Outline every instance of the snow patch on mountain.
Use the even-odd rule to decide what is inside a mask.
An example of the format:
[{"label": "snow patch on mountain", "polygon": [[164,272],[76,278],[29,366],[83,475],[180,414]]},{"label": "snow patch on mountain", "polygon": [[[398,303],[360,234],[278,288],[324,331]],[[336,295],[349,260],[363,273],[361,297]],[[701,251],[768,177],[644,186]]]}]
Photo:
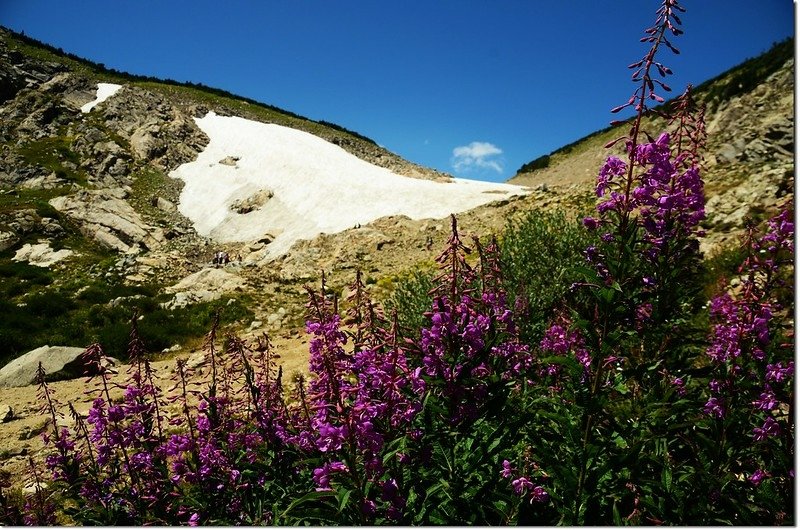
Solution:
[{"label": "snow patch on mountain", "polygon": [[196,123],[211,140],[195,161],[181,165],[169,174],[186,182],[180,196],[179,211],[193,222],[198,233],[219,242],[248,242],[260,240],[268,235],[275,239],[267,246],[266,258],[277,257],[284,253],[299,239],[310,239],[321,233],[335,233],[391,215],[405,215],[413,219],[441,218],[494,201],[528,193],[528,189],[518,186],[457,179],[445,183],[404,177],[359,159],[337,146],[311,134],[291,128],[234,117],[225,117],[211,112],[202,118],[195,118]]},{"label": "snow patch on mountain", "polygon": [[117,84],[107,83],[99,83],[96,95],[96,99],[82,106],[80,110],[84,113],[88,113],[96,106],[115,94],[122,86]]}]

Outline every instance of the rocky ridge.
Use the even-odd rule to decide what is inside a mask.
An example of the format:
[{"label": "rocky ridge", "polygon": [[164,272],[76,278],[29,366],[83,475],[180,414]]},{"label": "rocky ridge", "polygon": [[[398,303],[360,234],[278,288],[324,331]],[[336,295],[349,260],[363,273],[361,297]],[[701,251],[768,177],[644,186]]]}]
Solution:
[{"label": "rocky ridge", "polygon": [[[706,193],[706,219],[703,224],[707,233],[700,246],[706,254],[711,254],[724,247],[737,244],[749,219],[760,221],[774,213],[779,204],[792,199],[794,191],[794,59],[790,57],[753,90],[725,99],[707,101],[706,128],[708,135],[703,171]],[[602,148],[603,144],[624,134],[623,125],[590,137],[570,148],[567,153],[551,156],[549,167],[516,174],[509,182],[514,184],[547,187],[559,194],[568,189],[581,189],[591,194],[599,168],[610,152]],[[653,133],[663,130],[665,124],[660,118],[649,121],[648,129]],[[720,84],[736,82],[734,74],[727,74],[715,82]],[[705,93],[697,91],[698,96],[702,101]]]}]

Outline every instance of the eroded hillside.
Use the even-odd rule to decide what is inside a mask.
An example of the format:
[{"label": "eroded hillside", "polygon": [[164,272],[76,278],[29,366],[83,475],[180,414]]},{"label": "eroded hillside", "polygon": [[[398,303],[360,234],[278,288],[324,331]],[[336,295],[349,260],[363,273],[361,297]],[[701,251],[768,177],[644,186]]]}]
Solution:
[{"label": "eroded hillside", "polygon": [[[712,80],[698,86],[694,91],[698,101],[706,104],[706,130],[708,134],[703,175],[707,200],[704,227],[708,230],[701,246],[707,254],[727,245],[735,244],[749,219],[759,222],[773,214],[777,204],[792,197],[794,189],[794,74],[793,40],[776,45],[763,56],[750,60]],[[623,124],[594,134],[525,165],[509,182],[517,184],[551,189],[556,193],[590,193],[600,167],[610,152],[602,147],[608,142],[625,134],[627,125]],[[654,117],[645,127],[654,135],[665,128],[664,120]]]},{"label": "eroded hillside", "polygon": [[[4,313],[11,315],[0,329],[0,364],[43,343],[82,346],[98,340],[109,346],[112,354],[123,356],[130,311],[138,310],[145,335],[154,351],[187,352],[199,343],[215,306],[226,305],[226,323],[252,335],[265,331],[296,336],[303,323],[304,283],[317,281],[322,270],[328,273],[330,288],[344,290],[356,267],[364,269],[374,284],[429,258],[430,249],[444,242],[447,224],[392,215],[375,223],[355,222],[343,232],[297,242],[289,251],[267,253],[277,234],[222,238],[198,235],[197,224],[206,215],[218,214],[198,203],[194,222],[180,213],[184,181],[169,175],[184,164],[197,160],[210,141],[196,120],[207,115],[233,116],[311,134],[356,157],[364,165],[450,188],[452,177],[403,160],[362,136],[326,122],[315,122],[281,109],[245,100],[205,87],[147,79],[111,71],[0,29],[0,285]],[[465,229],[500,230],[508,205],[519,202],[500,193],[480,201],[493,203],[486,213],[465,214]],[[246,222],[261,210],[277,203],[266,188],[228,205],[230,215]],[[211,162],[221,169],[237,170],[248,162],[232,151]],[[213,275],[208,273],[216,252],[227,252],[232,261]],[[364,188],[331,175],[333,197],[346,186]],[[112,89],[102,101],[96,100],[99,86]],[[352,209],[351,200],[340,199],[341,207]]]}]

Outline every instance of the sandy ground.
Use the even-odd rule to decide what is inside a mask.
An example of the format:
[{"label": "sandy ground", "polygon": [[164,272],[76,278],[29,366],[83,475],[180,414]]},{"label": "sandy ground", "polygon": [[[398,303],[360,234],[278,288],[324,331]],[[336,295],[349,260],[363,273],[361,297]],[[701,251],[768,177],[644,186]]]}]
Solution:
[{"label": "sandy ground", "polygon": [[[13,420],[0,423],[0,470],[7,470],[11,472],[15,484],[24,487],[32,484],[28,478],[29,456],[41,464],[45,454],[41,433],[50,429],[49,416],[42,411],[42,402],[38,399],[39,389],[35,385],[15,388],[0,388],[0,409],[9,405],[13,412]],[[85,417],[96,394],[95,388],[99,378],[92,380],[81,378],[47,383],[64,416],[59,422],[71,428],[73,422],[69,414],[68,403],[72,403],[76,410]],[[299,372],[307,374],[308,352],[308,337],[303,333],[295,333],[272,339],[274,351],[280,355],[278,362],[283,368],[284,382],[288,384],[293,373]],[[156,384],[165,392],[175,385],[173,378],[177,358],[187,359],[198,352],[178,352],[168,360],[153,361],[152,365],[156,376]],[[123,384],[128,377],[128,364],[117,368],[117,374],[111,379],[112,383]],[[201,385],[207,382],[210,376],[210,369],[206,368],[197,371],[191,381]],[[122,389],[113,389],[110,395],[114,398],[122,395]]]}]

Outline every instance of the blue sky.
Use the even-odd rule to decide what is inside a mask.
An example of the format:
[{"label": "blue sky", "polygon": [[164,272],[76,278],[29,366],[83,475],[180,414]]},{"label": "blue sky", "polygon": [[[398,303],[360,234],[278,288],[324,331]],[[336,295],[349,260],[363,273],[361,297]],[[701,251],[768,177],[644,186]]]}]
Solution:
[{"label": "blue sky", "polygon": [[[336,1],[326,0],[126,1],[0,0],[0,24],[78,55],[130,73],[202,83],[271,104],[317,120],[327,120],[359,132],[409,160],[459,176],[496,181],[508,180],[522,164],[609,124],[611,108],[626,101],[634,89],[626,66],[643,56],[647,47],[638,40],[655,18],[658,0],[536,0]],[[683,35],[673,40],[681,55],[663,54],[660,59],[676,73],[670,78],[674,93],[680,93],[687,83],[697,84],[763,51],[794,32],[794,3],[790,0],[683,0]]]}]

